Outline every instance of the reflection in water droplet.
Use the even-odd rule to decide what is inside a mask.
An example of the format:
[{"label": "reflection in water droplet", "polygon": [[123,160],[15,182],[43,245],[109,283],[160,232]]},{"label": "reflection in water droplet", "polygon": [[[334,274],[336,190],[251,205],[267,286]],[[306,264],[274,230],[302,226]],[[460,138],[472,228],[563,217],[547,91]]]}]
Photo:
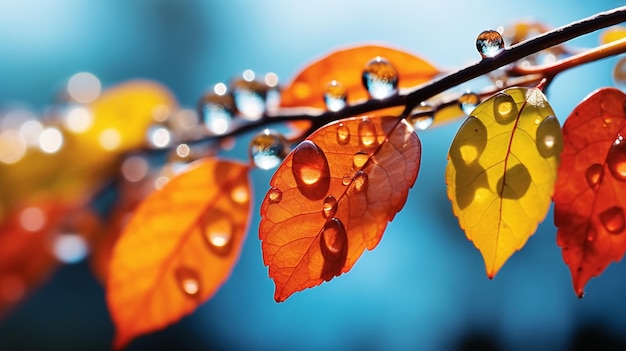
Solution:
[{"label": "reflection in water droplet", "polygon": [[234,233],[233,223],[231,222],[228,214],[218,209],[211,209],[204,214],[200,223],[203,236],[210,250],[221,256],[225,256],[229,254],[233,245],[232,245]]},{"label": "reflection in water droplet", "polygon": [[518,114],[518,110],[517,105],[514,100],[511,96],[505,93],[498,93],[494,99],[494,105],[493,112],[495,120],[500,124],[505,125],[511,122],[517,118]]},{"label": "reflection in water droplet", "polygon": [[616,87],[617,88],[623,90],[621,91],[626,91],[626,57],[623,57],[615,64],[613,72],[613,80]]},{"label": "reflection in water droplet", "polygon": [[323,208],[323,214],[324,218],[328,218],[334,216],[337,210],[337,205],[338,203],[335,197],[331,195],[329,195],[324,199]]},{"label": "reflection in water droplet", "polygon": [[355,174],[354,179],[354,187],[356,191],[357,192],[361,192],[367,189],[368,183],[368,176],[365,172],[361,171],[359,171]]},{"label": "reflection in water droplet", "polygon": [[375,126],[369,118],[364,118],[359,124],[358,129],[358,133],[360,142],[362,146],[368,147],[372,146],[376,143],[376,139],[377,135]]},{"label": "reflection in water droplet", "polygon": [[607,155],[607,159],[606,160],[608,168],[615,179],[621,181],[626,182],[626,142],[623,137],[624,136],[618,134],[618,135],[614,142],[611,146]]},{"label": "reflection in water droplet", "polygon": [[331,218],[324,226],[321,239],[323,246],[326,250],[322,250],[322,254],[323,253],[326,259],[335,259],[341,252],[345,250],[347,243],[347,237],[345,229],[343,223],[339,219],[335,218]]},{"label": "reflection in water droplet", "polygon": [[603,172],[603,166],[597,163],[588,167],[585,173],[585,177],[590,188],[595,189],[596,189],[602,178]]},{"label": "reflection in water droplet", "polygon": [[562,139],[561,128],[557,118],[551,115],[550,115],[541,122],[537,128],[536,135],[536,146],[541,156],[546,158],[559,155],[561,153],[563,145]]},{"label": "reflection in water droplet", "polygon": [[354,168],[359,169],[364,166],[366,162],[367,162],[369,157],[367,153],[364,151],[358,151],[353,157],[353,164]]},{"label": "reflection in water droplet", "polygon": [[308,198],[314,200],[319,200],[326,196],[330,185],[330,171],[328,162],[324,153],[316,144],[309,140],[305,140],[299,144],[293,152],[292,163],[292,172],[295,180],[301,193]]},{"label": "reflection in water droplet", "polygon": [[338,111],[342,109],[346,106],[347,102],[347,91],[344,85],[336,80],[332,80],[326,87],[324,94],[324,99],[327,109],[334,112]]},{"label": "reflection in water droplet", "polygon": [[501,34],[497,31],[493,30],[485,30],[479,34],[476,40],[476,48],[483,58],[490,58],[495,56],[502,52],[504,48],[504,41]]},{"label": "reflection in water droplet", "polygon": [[267,197],[270,203],[278,203],[281,201],[282,197],[282,191],[275,187],[272,187],[269,191]]},{"label": "reflection in water droplet", "polygon": [[435,108],[432,106],[424,102],[422,102],[411,111],[411,115],[407,119],[412,126],[415,130],[425,130],[433,124],[435,115]]},{"label": "reflection in water droplet", "polygon": [[234,111],[234,102],[232,96],[227,94],[219,94],[211,93],[202,97],[198,106],[198,112],[202,119],[203,123],[210,133],[220,135],[226,133],[229,129],[232,122]]},{"label": "reflection in water droplet", "polygon": [[286,141],[282,135],[276,132],[266,129],[257,135],[251,140],[249,148],[249,155],[255,166],[264,170],[268,170],[277,167],[285,157],[287,152]]},{"label": "reflection in water droplet", "polygon": [[461,96],[458,100],[459,106],[465,114],[469,116],[472,112],[480,103],[480,97],[478,94],[468,91]]},{"label": "reflection in water droplet", "polygon": [[342,123],[339,123],[337,129],[337,141],[339,145],[345,145],[349,143],[350,139],[350,133],[349,128]]},{"label": "reflection in water droplet", "polygon": [[244,73],[243,79],[234,80],[231,84],[231,89],[237,110],[241,116],[243,118],[250,121],[256,121],[262,117],[266,110],[266,99],[268,87],[264,84],[255,80],[254,79],[254,73],[250,70],[246,70]]},{"label": "reflection in water droplet", "polygon": [[185,266],[180,266],[175,270],[174,274],[177,281],[181,290],[185,295],[193,298],[199,296],[201,287],[200,277],[196,270]]},{"label": "reflection in water droplet", "polygon": [[384,58],[378,56],[367,63],[362,74],[362,81],[371,98],[376,99],[385,99],[397,93],[398,79],[398,73],[394,66]]},{"label": "reflection in water droplet", "polygon": [[614,206],[600,213],[599,216],[600,221],[606,230],[611,234],[619,234],[623,232],[626,226],[626,220],[623,209],[622,207]]},{"label": "reflection in water droplet", "polygon": [[349,185],[352,180],[352,176],[351,176],[348,174],[347,174],[342,177],[342,184],[347,186],[348,185]]}]

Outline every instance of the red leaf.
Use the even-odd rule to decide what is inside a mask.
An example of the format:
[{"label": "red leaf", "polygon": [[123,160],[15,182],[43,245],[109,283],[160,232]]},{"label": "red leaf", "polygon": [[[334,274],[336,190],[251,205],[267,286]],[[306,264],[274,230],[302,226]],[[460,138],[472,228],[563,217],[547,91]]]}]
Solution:
[{"label": "red leaf", "polygon": [[564,150],[562,154],[554,200],[555,204],[555,223],[558,228],[557,238],[558,244],[562,248],[564,261],[570,267],[574,288],[580,298],[583,294],[583,289],[589,279],[600,274],[611,262],[620,260],[626,251],[625,213],[626,203],[626,125],[626,95],[617,89],[605,88],[595,92],[578,105],[568,118],[563,127]]},{"label": "red leaf", "polygon": [[248,223],[250,210],[250,187],[247,177],[248,165],[213,159],[203,159],[191,165],[189,169],[170,180],[164,188],[149,195],[139,206],[114,247],[110,264],[107,288],[107,301],[116,329],[115,348],[122,348],[135,337],[165,327],[192,312],[215,293],[228,277],[240,254]]},{"label": "red leaf", "polygon": [[350,270],[365,248],[371,250],[377,245],[387,224],[404,205],[409,189],[414,183],[418,173],[421,151],[420,140],[405,121],[398,122],[398,117],[359,117],[347,119],[329,124],[315,132],[290,153],[274,175],[270,183],[272,187],[265,197],[261,209],[261,220],[259,236],[262,241],[264,263],[269,266],[269,274],[276,284],[275,298],[279,303],[295,292],[318,285]]}]

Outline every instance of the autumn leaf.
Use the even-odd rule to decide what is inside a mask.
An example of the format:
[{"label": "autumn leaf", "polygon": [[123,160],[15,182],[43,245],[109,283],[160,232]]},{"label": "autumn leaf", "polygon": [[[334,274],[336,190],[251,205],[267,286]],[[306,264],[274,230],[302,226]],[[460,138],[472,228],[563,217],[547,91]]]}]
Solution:
[{"label": "autumn leaf", "polygon": [[557,241],[562,250],[564,261],[570,268],[575,292],[581,298],[587,282],[593,277],[598,275],[613,261],[619,261],[626,251],[625,211],[626,203],[626,143],[624,139],[626,132],[626,95],[615,88],[603,88],[593,93],[577,106],[565,122],[563,129],[564,149],[554,197],[555,207],[555,223],[558,228]]},{"label": "autumn leaf", "polygon": [[151,194],[140,204],[115,245],[110,264],[107,285],[107,301],[112,318],[116,327],[115,348],[122,348],[135,337],[164,327],[175,322],[193,311],[215,293],[228,277],[240,254],[249,219],[251,201],[250,187],[247,175],[249,167],[243,164],[209,158],[200,160],[190,165],[188,169],[170,180],[162,189]]},{"label": "autumn leaf", "polygon": [[446,172],[447,191],[455,214],[468,239],[480,250],[485,262],[488,277],[492,279],[504,263],[515,251],[520,249],[534,232],[539,222],[543,220],[550,206],[562,144],[560,125],[542,92],[536,88],[509,88],[481,103],[461,127],[450,147]]},{"label": "autumn leaf", "polygon": [[404,120],[399,122],[397,117],[355,117],[328,124],[312,134],[292,151],[282,163],[271,180],[271,187],[262,203],[259,236],[262,241],[264,263],[269,266],[269,274],[276,284],[275,298],[279,303],[295,292],[318,285],[350,270],[365,249],[371,250],[378,245],[387,224],[404,205],[409,189],[415,183],[420,163],[421,147],[418,137]]}]

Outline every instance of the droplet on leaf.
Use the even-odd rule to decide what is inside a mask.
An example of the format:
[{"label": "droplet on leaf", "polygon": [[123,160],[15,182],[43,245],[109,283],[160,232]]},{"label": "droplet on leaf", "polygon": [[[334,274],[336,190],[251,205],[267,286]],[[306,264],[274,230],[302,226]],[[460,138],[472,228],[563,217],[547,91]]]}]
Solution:
[{"label": "droplet on leaf", "polygon": [[541,122],[537,128],[536,135],[536,146],[541,156],[546,158],[559,155],[562,149],[562,142],[561,127],[556,117],[550,115]]},{"label": "droplet on leaf", "polygon": [[416,107],[411,111],[411,115],[407,118],[409,122],[415,130],[425,130],[433,124],[435,115],[435,108],[432,106],[423,102]]},{"label": "droplet on leaf", "polygon": [[517,118],[518,114],[518,110],[517,105],[514,100],[511,96],[505,93],[498,93],[495,98],[494,103],[494,109],[493,114],[496,121],[500,124],[505,125],[513,121]]},{"label": "droplet on leaf", "polygon": [[376,143],[377,135],[376,129],[374,125],[368,118],[364,118],[359,124],[358,128],[358,132],[360,144],[366,147],[372,146]]},{"label": "droplet on leaf", "polygon": [[201,287],[199,274],[193,269],[183,266],[176,268],[174,273],[183,294],[190,297],[194,298],[198,296],[200,292]]},{"label": "droplet on leaf", "polygon": [[369,155],[364,151],[358,151],[353,157],[353,164],[354,168],[359,169],[365,165],[369,158]]},{"label": "droplet on leaf", "polygon": [[615,179],[622,181],[626,181],[626,143],[622,135],[618,135],[608,152],[606,161],[608,168]]},{"label": "droplet on leaf", "polygon": [[476,47],[478,51],[481,55],[483,59],[493,57],[503,51],[504,47],[504,41],[501,34],[497,31],[493,30],[485,30],[479,34],[476,40]]},{"label": "droplet on leaf", "polygon": [[586,171],[585,172],[585,177],[587,182],[590,187],[591,188],[595,190],[600,182],[601,179],[603,174],[603,167],[601,164],[595,163],[588,167]]},{"label": "droplet on leaf", "polygon": [[336,80],[332,80],[327,86],[324,93],[324,99],[327,109],[334,112],[338,111],[344,108],[347,104],[347,91],[344,85]]},{"label": "droplet on leaf", "polygon": [[293,153],[292,164],[292,172],[295,180],[298,186],[299,191],[306,197],[312,200],[319,200],[326,196],[330,185],[330,173],[328,161],[324,153],[316,144],[309,140],[305,140],[297,146]]},{"label": "droplet on leaf", "polygon": [[588,242],[592,242],[596,239],[598,234],[597,231],[594,226],[588,226],[587,239]]},{"label": "droplet on leaf", "polygon": [[211,93],[203,96],[198,105],[198,112],[205,126],[210,133],[220,135],[226,133],[230,128],[232,121],[235,107],[233,99],[231,95],[225,94],[225,87],[223,94]]},{"label": "droplet on leaf", "polygon": [[286,142],[283,136],[276,132],[266,129],[253,138],[250,144],[249,153],[254,165],[260,169],[267,170],[274,168],[280,164],[286,155]]},{"label": "droplet on leaf", "polygon": [[385,59],[379,56],[378,56],[366,64],[362,74],[362,81],[371,98],[376,99],[384,99],[390,97],[398,92],[398,73],[395,67]]},{"label": "droplet on leaf", "polygon": [[459,106],[467,116],[471,115],[472,111],[480,104],[480,97],[478,94],[471,92],[465,92],[458,100]]},{"label": "droplet on leaf", "polygon": [[202,232],[207,244],[212,251],[219,255],[224,256],[228,255],[231,251],[234,231],[233,225],[226,214],[219,210],[215,210],[215,209],[206,213],[201,220]]},{"label": "droplet on leaf", "polygon": [[337,141],[339,145],[345,145],[349,143],[350,139],[350,133],[349,128],[342,123],[339,123],[337,127]]},{"label": "droplet on leaf", "polygon": [[356,192],[361,192],[367,189],[368,183],[368,176],[365,172],[361,171],[359,171],[355,174],[354,179],[354,187]]},{"label": "droplet on leaf", "polygon": [[618,206],[613,206],[604,211],[599,214],[600,221],[606,230],[611,234],[619,234],[623,232],[626,226],[626,219],[624,213],[623,208]]},{"label": "droplet on leaf", "polygon": [[325,258],[333,260],[337,258],[341,252],[345,250],[347,243],[347,235],[343,224],[338,218],[331,218],[324,226],[322,234],[322,253]]},{"label": "droplet on leaf", "polygon": [[342,177],[342,184],[346,186],[349,185],[353,178],[348,174],[347,174]]},{"label": "droplet on leaf", "polygon": [[266,110],[266,104],[267,86],[264,84],[255,80],[255,76],[254,72],[250,70],[245,70],[243,76],[243,78],[234,80],[231,84],[231,88],[236,108],[242,118],[251,121],[256,121],[262,117]]},{"label": "droplet on leaf", "polygon": [[330,195],[325,198],[323,205],[323,214],[324,218],[328,218],[334,216],[336,212],[338,203],[335,197],[331,195]]},{"label": "droplet on leaf", "polygon": [[268,196],[267,194],[270,203],[278,203],[281,201],[282,197],[282,191],[275,187],[272,187],[268,193]]}]

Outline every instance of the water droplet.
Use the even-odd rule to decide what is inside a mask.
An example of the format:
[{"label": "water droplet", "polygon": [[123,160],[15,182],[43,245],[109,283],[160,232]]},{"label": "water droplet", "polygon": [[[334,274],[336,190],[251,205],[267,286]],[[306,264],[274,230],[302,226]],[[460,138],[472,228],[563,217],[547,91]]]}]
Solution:
[{"label": "water droplet", "polygon": [[353,165],[355,169],[359,169],[365,165],[369,158],[369,155],[364,151],[358,151],[353,157]]},{"label": "water droplet", "polygon": [[593,226],[589,226],[588,228],[587,237],[587,241],[590,242],[594,241],[597,237],[597,231]]},{"label": "water droplet", "polygon": [[331,218],[324,226],[321,239],[324,257],[327,259],[336,259],[341,253],[347,249],[347,235],[343,224],[338,218]]},{"label": "water droplet", "polygon": [[624,91],[626,90],[626,57],[625,57],[623,58],[622,58],[615,64],[613,72],[613,79],[615,87]]},{"label": "water droplet", "polygon": [[330,173],[328,161],[324,153],[316,144],[309,140],[305,140],[297,146],[293,153],[292,164],[292,172],[295,180],[298,186],[299,191],[306,197],[312,200],[318,200],[324,198],[327,194],[330,184]]},{"label": "water droplet", "polygon": [[472,112],[480,103],[480,97],[478,94],[468,91],[461,96],[458,100],[459,106],[465,114],[469,116]]},{"label": "water droplet", "polygon": [[607,164],[608,168],[615,179],[621,181],[626,181],[626,142],[623,137],[624,136],[618,134],[618,135],[614,142],[611,146],[607,155]]},{"label": "water droplet", "polygon": [[353,177],[348,174],[345,174],[342,178],[342,184],[346,186],[349,185],[353,178]]},{"label": "water droplet", "polygon": [[282,162],[285,157],[287,152],[286,141],[282,135],[276,132],[266,129],[251,140],[249,150],[250,157],[256,167],[264,170],[268,170],[277,167]]},{"label": "water droplet", "polygon": [[337,129],[337,141],[339,145],[345,145],[349,143],[350,139],[350,133],[349,128],[342,123],[339,123]]},{"label": "water droplet", "polygon": [[408,122],[412,125],[415,130],[425,130],[433,124],[435,115],[435,108],[431,105],[422,102],[416,107],[411,111],[411,115],[407,118]]},{"label": "water droplet", "polygon": [[204,124],[210,133],[220,135],[226,133],[230,127],[232,122],[235,106],[232,96],[228,94],[221,94],[211,93],[202,97],[198,106],[199,114],[202,118]]},{"label": "water droplet", "polygon": [[502,52],[504,48],[504,41],[501,34],[497,31],[493,30],[485,30],[479,34],[476,40],[476,48],[483,58],[490,58],[495,56]]},{"label": "water droplet", "polygon": [[359,124],[358,129],[358,133],[360,142],[364,147],[368,147],[372,146],[376,143],[376,139],[377,135],[375,126],[369,118],[364,118]]},{"label": "water droplet", "polygon": [[337,205],[338,203],[335,197],[331,195],[329,195],[324,199],[323,208],[323,214],[324,218],[328,218],[334,216],[337,210]]},{"label": "water droplet", "polygon": [[368,176],[365,172],[361,171],[357,171],[354,177],[354,187],[356,191],[357,192],[361,192],[367,189],[368,183]]},{"label": "water droplet", "polygon": [[595,189],[596,189],[602,178],[603,172],[603,166],[600,164],[596,163],[588,167],[585,173],[585,177],[590,188]]},{"label": "water droplet", "polygon": [[248,203],[250,196],[249,191],[247,187],[243,185],[241,185],[234,187],[231,191],[231,199],[236,203],[244,205]]},{"label": "water droplet", "polygon": [[338,111],[344,108],[347,104],[347,91],[344,85],[336,80],[332,80],[326,87],[324,94],[324,99],[327,109],[334,112]]},{"label": "water droplet", "polygon": [[182,292],[186,295],[193,298],[198,297],[200,293],[201,286],[200,281],[200,277],[196,270],[185,266],[181,266],[176,269],[174,273]]},{"label": "water droplet", "polygon": [[233,223],[230,220],[228,214],[218,209],[212,209],[205,213],[201,220],[201,227],[203,232],[203,236],[209,248],[215,253],[221,256],[225,256],[230,253],[232,246],[234,231]]},{"label": "water droplet", "polygon": [[266,110],[266,99],[268,87],[264,83],[254,80],[254,73],[249,70],[245,70],[243,79],[236,79],[231,84],[231,89],[236,107],[242,118],[251,121],[256,121],[262,117]]},{"label": "water droplet", "polygon": [[611,234],[619,234],[625,230],[626,224],[626,219],[622,207],[614,206],[604,211],[599,214],[600,221],[606,230]]},{"label": "water droplet", "polygon": [[146,133],[146,135],[149,145],[155,148],[163,148],[169,146],[171,141],[171,134],[169,129],[162,125],[156,124],[149,127]]},{"label": "water droplet", "polygon": [[362,74],[362,81],[364,86],[367,90],[371,98],[376,99],[384,99],[396,94],[398,91],[398,74],[396,68],[384,58],[378,56],[366,64]]},{"label": "water droplet", "polygon": [[282,191],[275,187],[272,187],[269,191],[267,195],[267,198],[270,203],[278,203],[281,201],[282,197]]},{"label": "water droplet", "polygon": [[494,97],[493,111],[494,117],[496,121],[500,124],[505,125],[511,122],[517,118],[518,114],[518,110],[517,105],[513,98],[509,95],[505,93],[499,93]]},{"label": "water droplet", "polygon": [[536,135],[536,146],[541,156],[545,158],[560,155],[563,146],[561,128],[557,118],[550,115],[541,122],[537,128]]},{"label": "water droplet", "polygon": [[60,234],[54,239],[53,246],[53,252],[56,258],[61,262],[68,264],[77,263],[85,259],[89,252],[89,247],[85,239],[81,235],[68,233],[69,234]]}]

